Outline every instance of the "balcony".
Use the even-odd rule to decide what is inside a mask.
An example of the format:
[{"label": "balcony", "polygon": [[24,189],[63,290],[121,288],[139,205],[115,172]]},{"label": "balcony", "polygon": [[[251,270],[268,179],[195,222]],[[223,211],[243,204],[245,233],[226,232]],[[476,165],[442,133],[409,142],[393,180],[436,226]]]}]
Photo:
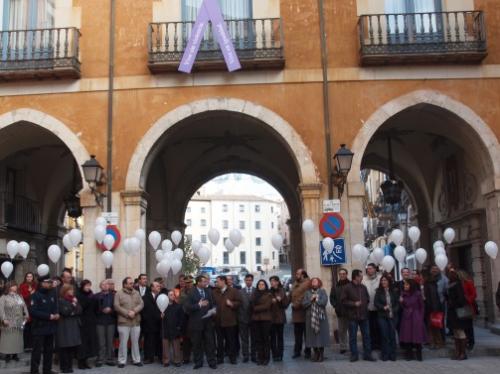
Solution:
[{"label": "balcony", "polygon": [[[226,21],[237,54],[240,60],[243,69],[282,69],[285,64],[283,49],[282,20],[278,18],[269,18],[267,19],[256,19],[230,20]],[[165,23],[150,23],[148,34],[148,49],[149,53],[148,66],[152,74],[177,71],[192,30],[194,22],[169,22]],[[209,23],[199,50],[193,70],[225,70],[226,66],[222,53],[212,33],[212,24]]]},{"label": "balcony", "polygon": [[39,203],[28,198],[11,194],[4,191],[5,192],[0,192],[0,231],[5,231],[10,229],[19,230],[24,232],[37,233],[41,233],[41,212]]},{"label": "balcony", "polygon": [[446,63],[480,63],[487,55],[487,47],[484,14],[480,11],[459,11],[457,12],[445,12],[423,13],[362,15],[359,19],[358,24],[360,43],[360,54],[361,64],[365,66],[393,64]]},{"label": "balcony", "polygon": [[17,30],[0,31],[0,80],[6,81],[24,79],[63,78],[80,78],[79,43],[80,31],[75,28],[51,28],[49,29]]}]

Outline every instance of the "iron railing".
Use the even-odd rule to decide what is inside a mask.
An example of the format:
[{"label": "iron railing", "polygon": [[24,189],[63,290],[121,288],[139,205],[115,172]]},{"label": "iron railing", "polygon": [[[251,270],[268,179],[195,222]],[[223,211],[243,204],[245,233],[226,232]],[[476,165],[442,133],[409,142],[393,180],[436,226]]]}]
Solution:
[{"label": "iron railing", "polygon": [[361,59],[363,63],[392,62],[384,57],[400,57],[393,60],[399,62],[404,61],[404,56],[408,57],[408,61],[415,60],[415,56],[423,61],[433,61],[425,57],[433,56],[435,59],[477,62],[481,61],[487,54],[485,19],[482,11],[453,11],[451,12],[409,13],[401,14],[377,14],[360,16],[358,23]]},{"label": "iron railing", "polygon": [[31,199],[21,196],[13,195],[4,191],[5,192],[0,192],[0,226],[4,229],[15,229],[33,233],[41,233],[41,212],[39,203]]},{"label": "iron railing", "polygon": [[[263,19],[239,19],[226,21],[230,34],[238,56],[243,66],[283,68],[284,64],[282,22],[280,18],[267,18]],[[152,72],[158,72],[164,70],[176,70],[181,60],[191,34],[194,22],[171,22],[153,23],[149,24],[148,37],[149,65]],[[223,55],[213,35],[211,22],[209,23],[196,60],[195,68],[215,68],[223,66]]]},{"label": "iron railing", "polygon": [[4,76],[13,75],[30,75],[25,73],[28,72],[35,74],[56,72],[60,71],[70,76],[80,76],[79,41],[80,34],[79,30],[73,27],[66,28],[52,28],[25,30],[6,30],[0,32],[0,75]]}]

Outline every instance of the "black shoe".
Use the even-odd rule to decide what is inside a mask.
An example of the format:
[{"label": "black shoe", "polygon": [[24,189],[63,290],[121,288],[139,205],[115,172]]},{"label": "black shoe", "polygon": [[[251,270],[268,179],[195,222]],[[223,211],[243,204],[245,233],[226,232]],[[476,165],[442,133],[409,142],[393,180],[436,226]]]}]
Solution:
[{"label": "black shoe", "polygon": [[294,353],[292,357],[292,359],[295,359],[300,357],[302,355],[299,353]]},{"label": "black shoe", "polygon": [[355,362],[359,360],[357,356],[351,356],[350,358],[350,362]]},{"label": "black shoe", "polygon": [[243,362],[242,360],[243,363],[248,363],[249,362],[249,358],[247,357],[243,358]]},{"label": "black shoe", "polygon": [[144,359],[143,364],[147,365],[149,364],[153,364],[154,362],[154,360],[148,359],[146,360],[145,361]]},{"label": "black shoe", "polygon": [[132,364],[137,367],[142,367],[143,365],[143,363],[142,362],[139,362]]},{"label": "black shoe", "polygon": [[5,362],[8,363],[9,363],[11,359],[11,355],[7,354],[9,355],[5,355]]},{"label": "black shoe", "polygon": [[257,359],[255,358],[251,358],[251,361],[255,363],[257,363]]},{"label": "black shoe", "polygon": [[124,368],[125,366],[125,364],[118,364],[118,368]]},{"label": "black shoe", "polygon": [[230,358],[230,364],[235,365],[237,364],[237,359],[236,358],[232,358],[231,360]]},{"label": "black shoe", "polygon": [[114,362],[110,362],[106,363],[107,366],[111,366],[112,367],[116,366],[116,363]]},{"label": "black shoe", "polygon": [[183,364],[185,365],[190,364],[190,360],[189,359],[187,360],[183,360]]},{"label": "black shoe", "polygon": [[212,369],[217,369],[217,365],[214,363],[210,364],[209,363],[209,367]]},{"label": "black shoe", "polygon": [[96,363],[95,366],[97,368],[99,368],[103,366],[103,364],[101,363]]},{"label": "black shoe", "polygon": [[174,366],[177,367],[181,367],[182,365],[182,363],[175,363]]},{"label": "black shoe", "polygon": [[17,354],[13,354],[15,355],[12,355],[12,359],[17,362],[19,361],[19,358]]},{"label": "black shoe", "polygon": [[362,359],[365,361],[374,362],[378,361],[376,359],[371,356],[367,356]]},{"label": "black shoe", "polygon": [[203,365],[201,364],[196,364],[193,368],[193,370],[196,370],[202,368]]},{"label": "black shoe", "polygon": [[224,359],[217,359],[217,364],[220,365],[224,363]]},{"label": "black shoe", "polygon": [[346,353],[348,351],[344,349],[342,349],[341,351],[340,349],[340,354],[342,354],[342,355]]}]

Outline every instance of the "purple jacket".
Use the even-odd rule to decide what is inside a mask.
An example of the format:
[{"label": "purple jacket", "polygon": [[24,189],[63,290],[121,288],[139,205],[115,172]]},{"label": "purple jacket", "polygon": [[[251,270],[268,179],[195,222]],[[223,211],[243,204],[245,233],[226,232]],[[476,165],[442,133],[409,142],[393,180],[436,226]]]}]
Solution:
[{"label": "purple jacket", "polygon": [[403,292],[403,301],[401,302],[402,314],[400,328],[400,341],[404,343],[422,344],[426,342],[426,331],[424,321],[424,304],[420,290],[412,293]]}]

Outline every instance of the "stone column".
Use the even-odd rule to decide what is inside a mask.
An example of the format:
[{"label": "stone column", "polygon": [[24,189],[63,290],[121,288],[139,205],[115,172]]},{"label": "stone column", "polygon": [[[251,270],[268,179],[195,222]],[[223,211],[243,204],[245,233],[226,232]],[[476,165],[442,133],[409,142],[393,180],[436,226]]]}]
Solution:
[{"label": "stone column", "polygon": [[[124,191],[120,193],[121,201],[120,210],[120,230],[122,237],[122,245],[125,238],[134,236],[135,231],[140,228],[146,229],[146,220],[147,194],[141,190],[135,191]],[[122,246],[115,251],[115,257],[113,269],[113,278],[119,282],[126,276],[136,277],[141,273],[146,273],[147,233],[146,234],[146,243],[142,243],[141,249],[138,255],[134,256],[128,256],[123,250]]]},{"label": "stone column", "polygon": [[83,257],[83,277],[92,281],[94,290],[98,289],[99,281],[103,279],[104,275],[104,267],[101,260],[101,250],[97,248],[94,236],[95,221],[101,213],[101,209],[96,203],[94,195],[89,191],[84,191],[80,193],[80,202],[85,223],[82,228],[83,244],[81,256]]},{"label": "stone column", "polygon": [[360,269],[364,264],[353,261],[351,252],[351,248],[356,244],[364,244],[363,219],[363,199],[365,195],[365,188],[363,182],[349,182],[347,186],[347,199],[342,199],[341,206],[341,210],[346,224],[344,236],[345,236],[346,258],[346,267],[351,270],[356,268]]},{"label": "stone column", "polygon": [[[491,323],[494,324],[496,329],[500,332],[500,313],[495,301],[495,295],[500,279],[500,255],[497,256],[496,260],[491,260],[485,253],[486,270],[491,273],[491,290],[487,290],[488,295],[485,295],[485,302],[491,306],[489,309],[489,315]],[[487,235],[487,240],[491,240],[500,245],[500,190],[495,190],[485,195],[486,205]],[[484,254],[484,247],[481,249]]]}]

